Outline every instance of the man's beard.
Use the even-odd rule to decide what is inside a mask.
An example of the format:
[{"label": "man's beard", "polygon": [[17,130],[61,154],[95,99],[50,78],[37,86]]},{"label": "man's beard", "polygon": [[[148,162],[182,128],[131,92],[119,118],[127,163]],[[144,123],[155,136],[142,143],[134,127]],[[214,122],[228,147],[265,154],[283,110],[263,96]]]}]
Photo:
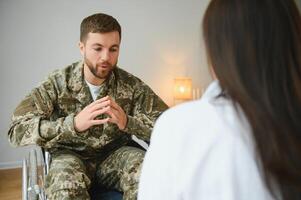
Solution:
[{"label": "man's beard", "polygon": [[[100,64],[96,64],[96,66],[94,66],[90,60],[84,56],[84,61],[85,63],[88,67],[91,73],[96,77],[100,79],[106,79],[110,74],[113,69],[114,69],[115,65],[114,66],[109,63],[110,62],[105,62]],[[108,66],[107,69],[103,70],[100,65],[106,65]]]}]

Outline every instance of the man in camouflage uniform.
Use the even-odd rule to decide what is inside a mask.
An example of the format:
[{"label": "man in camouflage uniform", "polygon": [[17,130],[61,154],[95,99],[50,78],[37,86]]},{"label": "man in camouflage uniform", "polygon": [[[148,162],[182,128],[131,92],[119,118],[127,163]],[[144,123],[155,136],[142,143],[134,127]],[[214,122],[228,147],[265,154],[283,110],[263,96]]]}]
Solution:
[{"label": "man in camouflage uniform", "polygon": [[131,136],[134,135],[145,141],[149,141],[151,132],[155,121],[158,117],[167,107],[165,103],[145,84],[139,79],[116,66],[118,58],[121,35],[121,28],[118,22],[111,16],[102,13],[89,16],[82,21],[79,48],[84,60],[72,64],[63,69],[54,72],[38,87],[32,90],[18,106],[14,112],[9,132],[9,141],[15,146],[20,146],[32,144],[36,144],[48,150],[53,155],[49,173],[46,178],[46,193],[49,199],[90,199],[88,191],[92,184],[97,183],[105,187],[122,191],[124,199],[136,199],[138,182],[141,166],[145,151],[132,144]]}]

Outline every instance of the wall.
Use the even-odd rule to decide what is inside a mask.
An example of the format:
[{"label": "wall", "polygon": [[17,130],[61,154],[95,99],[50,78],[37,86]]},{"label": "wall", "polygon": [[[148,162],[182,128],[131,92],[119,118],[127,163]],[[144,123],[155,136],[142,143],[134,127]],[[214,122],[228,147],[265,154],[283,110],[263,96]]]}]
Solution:
[{"label": "wall", "polygon": [[28,0],[24,1],[10,0],[1,0],[0,5],[0,23],[1,27],[0,48],[1,67],[0,80],[1,104],[0,134],[0,168],[17,166],[22,158],[26,155],[29,148],[12,148],[7,141],[7,133],[9,126],[11,114],[21,99],[44,79],[48,73],[55,69],[69,64],[81,58],[77,46],[79,35],[79,26],[82,19],[91,14],[98,12],[104,12],[112,15],[118,19],[123,28],[122,44],[119,61],[119,66],[131,72],[149,84],[158,95],[169,105],[173,105],[172,90],[173,78],[179,76],[192,76],[194,87],[206,87],[210,81],[207,69],[207,62],[205,58],[200,28],[202,15],[207,5],[208,0],[163,0],[129,0],[125,1],[113,0],[108,1],[104,0],[91,1],[67,0],[62,1],[58,0],[49,1],[41,0]]}]

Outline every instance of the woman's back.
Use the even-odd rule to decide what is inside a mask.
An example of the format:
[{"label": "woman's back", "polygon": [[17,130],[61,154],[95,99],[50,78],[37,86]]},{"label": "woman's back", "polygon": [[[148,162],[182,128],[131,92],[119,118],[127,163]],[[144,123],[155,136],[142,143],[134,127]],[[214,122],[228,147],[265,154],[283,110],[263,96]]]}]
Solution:
[{"label": "woman's back", "polygon": [[[199,171],[195,170],[195,180],[205,181],[193,186],[196,187],[211,184],[212,177],[221,177],[217,181],[230,180],[228,184],[219,185],[215,191],[233,191],[227,187],[236,182],[235,192],[223,194],[229,199],[236,198],[231,194],[242,194],[249,189],[243,184],[237,184],[236,179],[253,182],[252,177],[257,177],[260,182],[275,198],[280,197],[291,200],[301,200],[301,194],[301,58],[301,17],[294,0],[212,0],[207,9],[203,21],[203,33],[208,61],[213,75],[219,82],[220,88],[219,99],[226,99],[230,105],[239,105],[237,117],[233,109],[232,114],[228,116],[228,110],[217,113],[197,109],[196,105],[191,109],[180,111],[181,107],[167,113],[154,129],[164,135],[169,135],[171,139],[176,135],[190,134],[192,140],[185,143],[179,143],[177,153],[183,153],[182,157],[189,157],[188,148],[201,147],[208,147],[201,154],[192,154],[191,159],[196,162],[194,167],[184,161],[186,168],[197,167]],[[231,159],[224,165],[228,165],[228,172],[234,179],[223,178],[219,173],[207,173],[203,167],[211,163],[212,152],[223,147],[224,145],[228,147],[219,152],[228,154],[226,155],[220,154],[217,160],[225,161]],[[239,126],[239,113],[243,113],[244,117],[249,125],[249,134],[241,132],[244,128],[236,129],[228,129],[230,124],[213,117],[211,122],[207,121],[213,116],[208,113],[215,113],[215,116],[233,117],[234,127]],[[199,126],[195,129],[201,129],[196,133],[203,133],[202,138],[197,135],[191,135],[192,130],[187,132],[190,126],[184,124],[191,121]],[[209,146],[213,141],[201,139],[204,137],[218,135],[216,144]],[[253,145],[242,142],[245,135],[251,136]],[[237,154],[237,150],[233,141],[239,141],[243,153]],[[156,148],[156,142],[151,142],[150,151],[165,151]],[[156,163],[156,157],[146,159],[146,163]],[[210,199],[212,193],[204,191],[204,199]],[[254,172],[258,173],[250,176],[251,170],[245,170],[254,165]],[[156,141],[159,134],[154,134],[152,141]],[[231,138],[237,138],[228,142],[229,136],[240,136]],[[174,184],[182,185],[182,182],[170,181]],[[170,121],[173,115],[178,115],[174,121]],[[241,167],[240,162],[245,162],[245,167]],[[191,119],[191,113],[195,113],[195,117]],[[250,195],[239,197],[248,199]],[[176,127],[173,129],[166,129],[165,127]],[[190,103],[182,108],[189,108]],[[178,157],[175,162],[182,162]],[[177,176],[180,171],[171,175]],[[216,127],[223,127],[217,131]],[[256,187],[250,184],[251,189]],[[163,160],[159,154],[158,159]],[[242,160],[248,158],[249,162]],[[217,168],[222,166],[217,163]],[[169,160],[169,154],[165,158]],[[196,114],[195,110],[201,112]],[[169,166],[172,173],[172,166]],[[229,159],[224,159],[227,155]]]},{"label": "woman's back", "polygon": [[257,159],[250,128],[242,112],[236,110],[231,101],[222,97],[218,97],[221,91],[218,82],[214,81],[206,91],[201,100],[196,101],[178,106],[168,111],[161,116],[157,123],[152,136],[151,145],[146,155],[143,167],[143,171],[140,182],[139,193],[139,199],[147,200],[160,199],[188,199],[253,200],[267,200],[272,198],[264,183],[261,170],[257,164]]}]

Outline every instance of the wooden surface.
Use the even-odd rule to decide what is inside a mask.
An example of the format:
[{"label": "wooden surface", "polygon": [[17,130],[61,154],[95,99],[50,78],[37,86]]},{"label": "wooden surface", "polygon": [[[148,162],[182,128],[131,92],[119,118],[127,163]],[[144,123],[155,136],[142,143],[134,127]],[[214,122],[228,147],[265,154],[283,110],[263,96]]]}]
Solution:
[{"label": "wooden surface", "polygon": [[22,169],[20,168],[16,168],[18,169],[10,169],[0,170],[0,200],[18,200],[22,199],[22,174]]}]

